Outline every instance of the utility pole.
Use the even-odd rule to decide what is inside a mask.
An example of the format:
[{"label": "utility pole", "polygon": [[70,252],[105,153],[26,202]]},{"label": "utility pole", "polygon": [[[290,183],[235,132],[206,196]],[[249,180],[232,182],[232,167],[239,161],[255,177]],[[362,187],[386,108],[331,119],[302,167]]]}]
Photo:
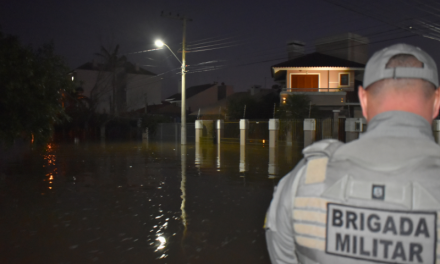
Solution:
[{"label": "utility pole", "polygon": [[181,101],[181,143],[182,145],[186,145],[187,141],[186,124],[186,85],[185,81],[186,81],[185,77],[186,73],[186,27],[187,21],[191,22],[193,20],[185,16],[181,16],[178,14],[175,16],[170,13],[168,15],[166,14],[162,11],[161,16],[166,18],[175,19],[183,21],[183,29],[182,52],[182,78]]}]

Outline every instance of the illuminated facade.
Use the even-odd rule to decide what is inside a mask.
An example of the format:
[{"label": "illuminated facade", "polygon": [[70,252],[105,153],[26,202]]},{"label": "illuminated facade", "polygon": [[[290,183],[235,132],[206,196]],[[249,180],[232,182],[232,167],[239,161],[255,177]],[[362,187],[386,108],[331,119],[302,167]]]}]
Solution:
[{"label": "illuminated facade", "polygon": [[280,94],[281,103],[285,103],[287,96],[294,93],[307,94],[310,98],[312,103],[324,110],[328,110],[337,109],[349,102],[357,101],[357,97],[355,93],[362,77],[365,65],[360,63],[347,60],[316,52],[311,54],[306,55],[272,66],[272,75],[276,81],[280,83],[283,88]]}]

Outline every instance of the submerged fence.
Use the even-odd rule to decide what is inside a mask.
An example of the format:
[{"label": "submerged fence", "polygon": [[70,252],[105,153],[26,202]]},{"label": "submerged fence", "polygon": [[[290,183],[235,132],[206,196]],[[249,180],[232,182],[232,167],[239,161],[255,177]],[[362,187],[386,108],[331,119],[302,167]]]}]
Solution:
[{"label": "submerged fence", "polygon": [[[154,139],[162,140],[171,141],[169,140],[176,141],[180,141],[181,135],[181,124],[179,123],[158,123],[154,133],[149,136]],[[186,126],[187,140],[191,142],[195,140],[195,124],[193,123],[187,123]]]},{"label": "submerged fence", "polygon": [[[221,136],[221,141],[236,142],[240,141],[241,134],[240,123],[236,121],[234,122],[223,122],[221,135],[217,131],[217,120],[198,120],[202,125],[200,131],[200,136],[202,141],[211,142],[217,142],[217,138]],[[313,119],[315,123],[314,131],[312,137],[315,141],[323,139],[329,139],[333,138],[341,141],[346,142],[346,129],[345,118],[340,118],[334,123],[334,119],[329,118],[325,119]],[[280,142],[290,142],[303,143],[305,130],[304,125],[304,119],[293,119],[295,120],[279,121],[279,132],[276,136],[276,140]],[[269,120],[251,121],[249,119],[246,134],[246,143],[267,143],[270,137]],[[180,123],[160,123],[155,130],[155,133],[150,136],[154,139],[180,141]],[[188,142],[194,142],[196,135],[196,128],[194,123],[187,123],[187,138]],[[352,136],[348,139],[353,140]]]}]

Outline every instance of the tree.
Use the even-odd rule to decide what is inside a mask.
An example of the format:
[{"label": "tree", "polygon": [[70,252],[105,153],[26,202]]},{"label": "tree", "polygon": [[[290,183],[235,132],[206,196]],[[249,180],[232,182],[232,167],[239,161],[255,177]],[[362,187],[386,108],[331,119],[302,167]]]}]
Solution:
[{"label": "tree", "polygon": [[17,37],[3,34],[0,30],[0,89],[2,94],[0,98],[0,141],[12,143],[14,139],[22,137],[29,139],[33,137],[36,143],[44,143],[52,136],[54,124],[68,118],[64,111],[62,103],[63,95],[73,89],[73,83],[68,78],[69,69],[62,58],[54,53],[54,47],[52,43],[43,45],[41,48],[35,50],[30,47],[25,47],[21,45]]},{"label": "tree", "polygon": [[228,102],[227,110],[227,114],[230,120],[231,119],[240,119],[244,118],[248,119],[252,119],[254,118],[257,107],[257,102],[254,97],[250,96],[245,96],[240,98],[232,99]]},{"label": "tree", "polygon": [[[317,118],[319,113],[317,107],[311,104],[311,100],[308,95],[300,94],[291,94],[286,98],[286,103],[282,104],[277,114],[280,120],[280,129],[282,133],[286,133],[293,130],[294,135],[298,140],[298,136],[303,132],[301,127],[301,133],[296,133],[296,124],[306,118]],[[302,136],[299,137],[302,138]]]},{"label": "tree", "polygon": [[[270,93],[263,96],[257,95],[258,96],[246,95],[238,98],[232,99],[228,102],[227,113],[230,119],[240,119],[244,118],[249,119],[266,119],[273,118],[274,105],[279,103],[279,97],[278,93]],[[246,111],[244,117],[244,109],[246,105]]]},{"label": "tree", "polygon": [[311,100],[307,95],[301,94],[291,94],[286,98],[286,103],[281,105],[279,112],[279,117],[284,120],[301,119],[315,117],[317,114],[317,110],[316,106],[311,104]]},{"label": "tree", "polygon": [[117,94],[118,78],[118,69],[122,69],[124,72],[124,66],[127,60],[125,56],[119,56],[119,45],[116,45],[115,49],[112,52],[102,46],[101,47],[101,52],[95,54],[104,59],[104,68],[110,72],[112,80],[112,91],[113,111],[112,111],[115,116],[118,116],[121,107],[118,108],[118,103],[116,100]]}]

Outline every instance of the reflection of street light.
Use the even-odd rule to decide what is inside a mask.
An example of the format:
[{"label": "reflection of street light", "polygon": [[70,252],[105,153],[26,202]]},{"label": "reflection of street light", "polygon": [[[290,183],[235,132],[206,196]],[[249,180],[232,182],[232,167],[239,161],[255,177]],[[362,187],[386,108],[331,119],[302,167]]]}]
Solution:
[{"label": "reflection of street light", "polygon": [[184,145],[186,144],[186,99],[185,76],[186,72],[185,57],[185,45],[183,46],[182,53],[182,60],[181,62],[172,50],[171,50],[169,46],[162,41],[161,40],[157,40],[156,39],[155,44],[157,47],[161,47],[166,46],[180,63],[182,64],[181,69],[182,67],[182,78],[181,99],[181,144]]}]

